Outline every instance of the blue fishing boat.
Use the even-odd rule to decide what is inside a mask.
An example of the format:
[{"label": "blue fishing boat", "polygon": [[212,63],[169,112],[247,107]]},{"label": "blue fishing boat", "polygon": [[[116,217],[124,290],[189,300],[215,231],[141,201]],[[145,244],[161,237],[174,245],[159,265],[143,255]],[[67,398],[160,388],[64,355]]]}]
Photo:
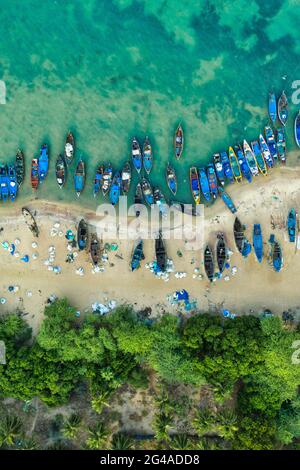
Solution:
[{"label": "blue fishing boat", "polygon": [[142,168],[142,154],[141,150],[140,145],[137,139],[134,137],[132,140],[132,156],[133,166],[139,174]]},{"label": "blue fishing boat", "polygon": [[1,165],[0,168],[0,177],[1,193],[1,197],[4,202],[6,202],[9,196],[9,181],[7,173],[7,166],[5,165]]},{"label": "blue fishing boat", "polygon": [[234,182],[234,177],[233,172],[231,167],[229,158],[226,151],[222,151],[220,155],[221,155],[221,160],[223,168],[224,173],[226,178],[232,183]]},{"label": "blue fishing boat", "polygon": [[277,116],[277,106],[276,97],[274,93],[272,91],[269,95],[268,109],[270,118],[273,123],[275,123]]},{"label": "blue fishing boat", "polygon": [[250,254],[252,249],[251,244],[247,239],[246,236],[243,241],[242,253],[241,251],[241,253],[244,258],[247,258],[249,254]]},{"label": "blue fishing boat", "polygon": [[104,171],[104,167],[103,165],[99,165],[96,170],[95,179],[94,177],[93,192],[95,198],[99,192],[101,187],[102,187],[102,183]]},{"label": "blue fishing boat", "polygon": [[113,170],[112,167],[111,163],[107,163],[109,164],[105,165],[104,170],[102,181],[102,190],[103,196],[106,196],[108,194],[112,181]]},{"label": "blue fishing boat", "polygon": [[153,192],[152,188],[149,182],[146,178],[142,178],[141,184],[142,188],[143,195],[146,202],[150,207],[154,202],[154,199]]},{"label": "blue fishing boat", "polygon": [[49,163],[48,148],[47,144],[43,144],[40,150],[40,155],[38,161],[39,180],[41,184],[45,179],[48,173]]},{"label": "blue fishing boat", "polygon": [[243,175],[247,180],[250,184],[252,180],[252,174],[246,159],[240,146],[235,144],[234,149],[237,156],[241,171]]},{"label": "blue fishing boat", "polygon": [[130,266],[132,272],[139,268],[141,260],[144,259],[143,246],[143,239],[142,241],[141,239],[137,241],[134,248]]},{"label": "blue fishing boat", "polygon": [[220,153],[214,153],[213,156],[213,161],[217,177],[219,181],[222,186],[225,184],[225,176],[221,159],[221,157]]},{"label": "blue fishing boat", "polygon": [[294,130],[294,134],[296,143],[299,148],[300,146],[300,109],[295,119]]},{"label": "blue fishing boat", "polygon": [[260,264],[261,263],[263,258],[263,240],[262,236],[261,225],[259,224],[254,224],[253,235],[253,243],[254,251],[258,260]]},{"label": "blue fishing boat", "polygon": [[272,157],[268,146],[262,134],[260,134],[259,137],[259,141],[262,154],[265,161],[268,167],[271,168],[274,166],[274,161]]},{"label": "blue fishing boat", "polygon": [[109,197],[110,201],[113,206],[116,205],[119,199],[121,191],[121,185],[122,181],[121,174],[118,170],[113,178],[109,193]]},{"label": "blue fishing boat", "polygon": [[284,91],[283,91],[278,101],[278,117],[283,126],[285,126],[288,118],[288,103],[287,98]]},{"label": "blue fishing boat", "polygon": [[243,142],[243,147],[244,155],[245,157],[251,172],[253,176],[257,176],[259,172],[258,166],[257,163],[255,156],[248,143],[245,139]]},{"label": "blue fishing boat", "polygon": [[207,177],[211,194],[212,194],[213,198],[217,198],[218,194],[218,186],[217,177],[215,172],[213,163],[209,163],[206,170],[207,172]]},{"label": "blue fishing boat", "polygon": [[15,165],[9,165],[8,168],[9,189],[9,194],[11,201],[14,201],[17,195],[18,186],[17,182],[17,178]]},{"label": "blue fishing boat", "polygon": [[228,194],[229,193],[225,192],[224,188],[220,187],[218,187],[219,193],[222,199],[225,204],[233,214],[237,212],[237,209],[234,204],[231,198]]},{"label": "blue fishing boat", "polygon": [[199,181],[202,192],[206,200],[209,201],[211,198],[210,189],[208,179],[204,168],[200,168],[198,171]]},{"label": "blue fishing boat", "polygon": [[175,171],[175,169],[168,163],[166,170],[166,180],[169,190],[173,193],[171,194],[176,195],[177,191],[177,179]]},{"label": "blue fishing boat", "polygon": [[79,197],[84,188],[85,182],[85,165],[83,160],[81,159],[78,163],[76,169],[74,179],[74,184],[76,193],[78,197]]},{"label": "blue fishing boat", "polygon": [[153,158],[152,149],[148,136],[146,136],[143,147],[143,162],[144,168],[147,174],[149,174],[152,168],[153,164]]},{"label": "blue fishing boat", "polygon": [[294,208],[292,208],[289,212],[287,220],[287,226],[289,238],[289,240],[292,244],[293,243],[295,242],[296,234],[297,216],[296,212]]},{"label": "blue fishing boat", "polygon": [[200,194],[200,186],[198,174],[198,171],[196,167],[191,167],[190,170],[190,186],[193,197],[194,200],[196,205],[200,204],[201,195]]},{"label": "blue fishing boat", "polygon": [[267,175],[267,168],[266,163],[263,157],[260,146],[257,140],[253,141],[251,143],[252,150],[255,156],[256,161],[260,172],[265,176]]},{"label": "blue fishing boat", "polygon": [[282,127],[277,129],[277,133],[276,140],[278,156],[280,160],[281,164],[283,164],[283,166],[286,162],[286,147],[285,134],[284,127]]},{"label": "blue fishing boat", "polygon": [[266,141],[270,151],[272,157],[274,161],[274,163],[278,162],[277,146],[276,145],[274,133],[271,127],[270,126],[266,126],[265,129],[265,133]]}]

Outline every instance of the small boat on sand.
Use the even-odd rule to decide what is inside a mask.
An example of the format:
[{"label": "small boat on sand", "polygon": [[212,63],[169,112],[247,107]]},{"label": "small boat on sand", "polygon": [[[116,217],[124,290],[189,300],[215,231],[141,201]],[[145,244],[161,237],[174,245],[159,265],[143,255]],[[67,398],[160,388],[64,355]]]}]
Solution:
[{"label": "small boat on sand", "polygon": [[278,117],[283,126],[285,126],[287,122],[288,116],[288,101],[284,91],[283,91],[278,101]]},{"label": "small boat on sand", "polygon": [[77,233],[77,241],[79,250],[83,250],[87,247],[88,235],[88,227],[84,219],[81,219],[78,226]]},{"label": "small boat on sand", "polygon": [[121,176],[122,182],[121,186],[122,192],[124,195],[127,195],[129,191],[131,182],[132,175],[131,166],[129,161],[127,161],[124,165],[122,169]]},{"label": "small boat on sand", "polygon": [[245,228],[240,221],[238,217],[236,217],[235,220],[233,228],[235,243],[238,250],[242,255],[245,235],[244,234]]},{"label": "small boat on sand", "polygon": [[167,255],[164,241],[163,240],[161,231],[160,230],[158,238],[155,239],[155,250],[156,256],[157,266],[159,269],[159,271],[164,273],[166,269],[167,263]]},{"label": "small boat on sand", "polygon": [[68,166],[72,163],[74,157],[75,151],[75,140],[73,134],[70,132],[68,132],[66,139],[64,151],[64,155],[65,161]]},{"label": "small boat on sand", "polygon": [[85,165],[83,160],[81,159],[80,159],[77,165],[75,173],[74,180],[75,191],[78,197],[79,197],[84,188],[85,184]]},{"label": "small boat on sand", "polygon": [[280,160],[281,164],[283,164],[283,166],[286,162],[286,149],[285,132],[284,127],[282,127],[277,129],[277,133],[276,140],[278,156]]},{"label": "small boat on sand", "polygon": [[295,141],[298,147],[300,147],[300,109],[295,119],[294,127],[294,131]]},{"label": "small boat on sand", "polygon": [[26,208],[24,206],[22,209],[22,213],[24,217],[25,221],[26,224],[35,237],[38,237],[39,235],[39,230],[35,219],[31,212]]},{"label": "small boat on sand", "polygon": [[16,174],[18,187],[20,187],[24,180],[25,174],[25,166],[24,155],[22,151],[20,150],[18,150],[16,154],[16,159],[15,163],[16,167]]},{"label": "small boat on sand", "polygon": [[152,168],[153,164],[153,159],[152,148],[148,137],[147,135],[143,145],[143,162],[144,168],[147,174],[149,174]]},{"label": "small boat on sand", "polygon": [[225,266],[227,259],[227,249],[225,240],[224,235],[223,233],[219,233],[217,236],[216,255],[219,272],[222,274],[225,268]]},{"label": "small boat on sand", "polygon": [[102,181],[102,190],[103,196],[106,196],[108,193],[109,192],[112,181],[113,171],[111,163],[109,163],[105,166],[104,167],[104,171]]},{"label": "small boat on sand", "polygon": [[208,278],[210,282],[212,282],[214,277],[214,262],[213,253],[209,245],[207,245],[204,251],[204,267],[207,277]]},{"label": "small boat on sand", "polygon": [[104,165],[99,165],[96,169],[96,170],[93,187],[93,194],[95,198],[98,194],[102,186],[103,175],[104,171]]},{"label": "small boat on sand", "polygon": [[263,258],[263,240],[262,236],[261,225],[259,224],[254,224],[253,235],[253,245],[255,254],[259,263],[261,263]]},{"label": "small boat on sand", "polygon": [[209,183],[206,172],[204,168],[200,168],[198,171],[199,181],[201,189],[205,199],[210,202],[211,196],[209,184]]},{"label": "small boat on sand", "polygon": [[270,126],[266,126],[265,129],[265,133],[266,141],[270,151],[272,157],[274,161],[274,163],[277,163],[278,161],[277,147],[276,145],[274,133],[271,127]]},{"label": "small boat on sand", "polygon": [[259,137],[259,141],[262,154],[265,161],[268,167],[271,168],[274,166],[274,161],[271,155],[271,153],[267,144],[262,134],[260,134]]},{"label": "small boat on sand", "polygon": [[145,259],[144,258],[143,247],[143,240],[141,239],[136,242],[134,247],[131,261],[130,265],[131,269],[132,272],[139,268],[140,266],[141,260]]},{"label": "small boat on sand", "polygon": [[96,234],[92,234],[91,238],[90,249],[90,253],[92,261],[93,266],[98,266],[100,259],[100,244],[98,238]]},{"label": "small boat on sand", "polygon": [[221,197],[226,206],[227,206],[232,213],[236,213],[237,211],[237,209],[234,204],[231,198],[227,192],[226,193],[223,187],[219,187],[218,189]]},{"label": "small boat on sand", "polygon": [[61,189],[64,185],[66,180],[66,171],[67,173],[65,161],[62,155],[60,154],[57,159],[56,162],[55,169],[56,179],[59,186]]},{"label": "small boat on sand", "polygon": [[252,173],[247,162],[247,161],[241,148],[239,145],[235,145],[234,148],[235,152],[237,156],[241,171],[243,175],[247,180],[250,184],[252,181]]},{"label": "small boat on sand", "polygon": [[220,153],[214,153],[213,156],[213,161],[216,172],[217,177],[219,181],[222,186],[225,184],[225,176],[221,159],[221,157]]},{"label": "small boat on sand", "polygon": [[139,206],[143,204],[143,195],[142,188],[140,183],[138,183],[136,189],[134,201],[134,207],[136,215],[136,217],[139,217],[140,213],[140,208]]},{"label": "small boat on sand", "polygon": [[155,188],[153,192],[154,196],[154,203],[158,206],[159,210],[159,211],[164,218],[167,216],[168,212],[168,205],[165,197],[161,190],[159,188]]},{"label": "small boat on sand", "polygon": [[174,147],[175,157],[178,161],[179,160],[181,156],[183,151],[184,141],[183,130],[181,124],[179,124],[175,132],[174,141]]},{"label": "small boat on sand", "polygon": [[231,168],[229,157],[228,158],[227,152],[223,151],[220,155],[221,155],[221,160],[223,168],[224,173],[226,178],[232,183],[234,182],[234,177],[233,172]]},{"label": "small boat on sand", "polygon": [[140,145],[137,139],[134,137],[132,140],[132,156],[133,166],[139,174],[142,168],[142,154],[141,150]]},{"label": "small boat on sand", "polygon": [[9,196],[11,201],[13,202],[15,199],[17,195],[18,188],[17,181],[15,165],[8,165],[8,170],[9,190]]},{"label": "small boat on sand", "polygon": [[196,205],[200,204],[200,184],[198,176],[198,172],[196,167],[191,167],[190,170],[190,185],[192,194]]},{"label": "small boat on sand", "polygon": [[257,140],[251,142],[251,145],[253,153],[254,153],[258,168],[259,168],[260,173],[262,173],[265,177],[267,174],[267,168],[266,163],[263,157],[259,143]]},{"label": "small boat on sand", "polygon": [[176,195],[177,191],[177,179],[176,174],[174,168],[173,169],[169,163],[168,164],[166,170],[166,181],[169,189],[173,195]]},{"label": "small boat on sand", "polygon": [[280,272],[280,269],[281,271],[283,265],[283,261],[282,250],[280,244],[274,239],[272,246],[271,254],[272,262],[273,267],[276,272]]},{"label": "small boat on sand", "polygon": [[40,153],[38,161],[39,180],[41,184],[45,179],[48,173],[49,165],[48,147],[47,144],[43,144],[40,150]]},{"label": "small boat on sand", "polygon": [[241,170],[237,156],[232,147],[229,147],[229,159],[231,167],[235,181],[240,182],[242,181],[242,175]]},{"label": "small boat on sand", "polygon": [[248,143],[245,139],[243,142],[243,149],[245,157],[251,172],[253,176],[257,176],[259,172],[258,165],[257,167],[257,162],[255,156]]},{"label": "small boat on sand", "polygon": [[149,182],[146,178],[142,178],[141,183],[142,190],[143,196],[147,204],[150,206],[154,203],[153,191],[151,186]]},{"label": "small boat on sand", "polygon": [[32,159],[31,168],[31,183],[32,189],[37,190],[39,182],[39,175],[38,160],[39,159],[36,158]]},{"label": "small boat on sand", "polygon": [[214,199],[216,199],[218,195],[218,183],[217,178],[214,167],[213,163],[209,163],[206,169],[208,182],[209,184],[210,191]]},{"label": "small boat on sand", "polygon": [[287,220],[287,231],[288,229],[289,242],[294,243],[295,243],[296,236],[297,220],[297,216],[296,212],[294,208],[292,208],[289,212]]},{"label": "small boat on sand", "polygon": [[109,193],[109,198],[112,205],[114,206],[118,203],[121,192],[121,185],[122,181],[120,172],[118,170],[114,176],[112,182]]},{"label": "small boat on sand", "polygon": [[276,97],[274,93],[270,91],[269,95],[268,110],[270,118],[273,124],[275,122],[277,118],[277,106]]}]

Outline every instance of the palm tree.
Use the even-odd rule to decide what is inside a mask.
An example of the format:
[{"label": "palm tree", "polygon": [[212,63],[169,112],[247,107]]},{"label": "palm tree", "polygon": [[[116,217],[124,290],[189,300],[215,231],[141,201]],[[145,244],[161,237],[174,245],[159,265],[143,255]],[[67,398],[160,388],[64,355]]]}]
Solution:
[{"label": "palm tree", "polygon": [[189,450],[192,448],[192,444],[190,440],[186,434],[178,434],[173,437],[170,443],[170,449],[175,450]]},{"label": "palm tree", "polygon": [[76,414],[72,414],[64,424],[62,430],[63,435],[68,438],[73,440],[76,436],[79,430],[81,424],[81,420],[80,416]]},{"label": "palm tree", "polygon": [[111,449],[114,450],[129,450],[133,448],[134,444],[134,440],[128,435],[119,433],[120,434],[114,434],[112,440]]},{"label": "palm tree", "polygon": [[215,415],[210,410],[206,409],[202,409],[198,410],[197,414],[192,423],[194,428],[196,432],[200,437],[208,433],[213,432],[215,431],[216,419]]},{"label": "palm tree", "polygon": [[98,423],[95,428],[93,428],[89,427],[88,430],[90,437],[87,439],[86,444],[89,449],[100,449],[100,450],[104,448],[108,438],[109,434],[103,423]]},{"label": "palm tree", "polygon": [[229,440],[233,438],[238,429],[237,422],[238,419],[236,414],[233,411],[229,410],[223,410],[218,413],[217,418],[217,431],[220,436],[221,437],[227,440]]},{"label": "palm tree", "polygon": [[19,437],[22,429],[22,422],[19,417],[10,415],[7,415],[1,423],[0,426],[0,446],[6,445],[7,446],[13,446],[17,437]]},{"label": "palm tree", "polygon": [[160,441],[166,441],[169,439],[168,430],[170,427],[172,423],[172,419],[170,415],[169,415],[164,412],[161,413],[156,415],[155,416],[153,426],[155,430],[155,438]]},{"label": "palm tree", "polygon": [[216,450],[220,449],[220,448],[217,442],[211,439],[205,438],[201,438],[194,443],[192,449],[195,450]]},{"label": "palm tree", "polygon": [[35,450],[39,447],[38,446],[36,442],[33,438],[27,438],[29,439],[23,438],[21,444],[18,448],[18,449],[23,450]]},{"label": "palm tree", "polygon": [[108,398],[110,397],[111,393],[110,391],[102,391],[92,398],[91,403],[92,407],[96,413],[101,414],[103,410],[104,407],[109,407],[110,405],[108,402]]}]

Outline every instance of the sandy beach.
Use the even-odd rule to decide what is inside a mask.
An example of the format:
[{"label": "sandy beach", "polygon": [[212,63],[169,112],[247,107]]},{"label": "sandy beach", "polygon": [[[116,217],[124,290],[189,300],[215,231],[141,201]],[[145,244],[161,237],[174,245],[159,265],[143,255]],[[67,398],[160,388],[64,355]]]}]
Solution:
[{"label": "sandy beach", "polygon": [[[186,289],[201,311],[220,311],[224,307],[237,314],[259,312],[268,307],[277,315],[290,308],[300,317],[300,299],[298,287],[300,268],[296,246],[289,243],[285,226],[288,211],[292,206],[299,212],[300,204],[300,168],[277,168],[267,177],[258,176],[252,184],[245,182],[227,188],[238,209],[237,215],[246,226],[248,239],[252,241],[253,223],[261,223],[264,240],[264,258],[262,264],[258,263],[253,253],[246,260],[239,254],[235,246],[232,227],[235,218],[219,199],[212,207],[205,209],[205,227],[204,240],[215,247],[217,232],[224,232],[229,248],[233,253],[230,258],[230,267],[221,278],[210,284],[204,275],[202,250],[185,250],[185,240],[166,240],[168,257],[174,262],[174,272],[170,274],[168,282],[159,279],[144,265],[155,260],[153,240],[145,240],[145,258],[140,269],[131,274],[129,267],[133,241],[113,239],[118,245],[117,251],[108,252],[109,261],[104,264],[104,272],[93,273],[89,252],[79,252],[73,264],[65,262],[68,251],[65,233],[69,228],[75,232],[78,222],[83,217],[88,221],[92,231],[95,218],[94,212],[74,206],[52,203],[36,199],[1,207],[0,242],[13,243],[17,238],[21,242],[16,248],[20,255],[18,259],[0,246],[1,279],[0,296],[7,300],[1,307],[1,312],[20,310],[36,332],[43,317],[44,307],[51,293],[68,299],[82,314],[91,308],[92,303],[114,300],[119,304],[127,302],[133,305],[135,309],[151,308],[151,315],[155,316],[167,311],[175,313],[181,309],[168,303],[167,296],[181,289]],[[274,272],[267,261],[269,247],[267,242],[272,232],[280,242],[284,257],[284,269],[279,273]],[[25,205],[34,213],[40,230],[40,237],[35,239],[25,224],[20,210]],[[50,271],[44,261],[49,257],[49,246],[55,246],[55,261],[51,264],[62,267],[60,275]],[[204,279],[193,278],[195,268],[199,268]],[[55,223],[59,225],[57,236],[50,236]],[[175,277],[175,272],[185,272],[187,277],[179,279]],[[76,270],[81,267],[85,270],[83,276],[76,274]],[[25,263],[19,258],[29,254],[29,262]],[[17,286],[17,292],[9,292],[8,286]],[[236,275],[232,275],[231,267],[237,267]],[[31,247],[33,242],[37,243],[36,248]],[[179,249],[184,256],[177,255]]]}]

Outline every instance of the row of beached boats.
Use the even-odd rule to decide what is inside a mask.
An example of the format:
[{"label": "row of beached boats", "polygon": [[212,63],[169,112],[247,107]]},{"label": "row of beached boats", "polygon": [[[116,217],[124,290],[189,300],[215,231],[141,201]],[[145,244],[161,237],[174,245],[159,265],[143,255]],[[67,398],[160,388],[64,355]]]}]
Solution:
[{"label": "row of beached boats", "polygon": [[0,199],[4,202],[10,199],[12,202],[16,199],[19,188],[23,182],[24,178],[25,171],[24,160],[24,156],[22,151],[18,149],[15,160],[12,164],[0,164]]}]

